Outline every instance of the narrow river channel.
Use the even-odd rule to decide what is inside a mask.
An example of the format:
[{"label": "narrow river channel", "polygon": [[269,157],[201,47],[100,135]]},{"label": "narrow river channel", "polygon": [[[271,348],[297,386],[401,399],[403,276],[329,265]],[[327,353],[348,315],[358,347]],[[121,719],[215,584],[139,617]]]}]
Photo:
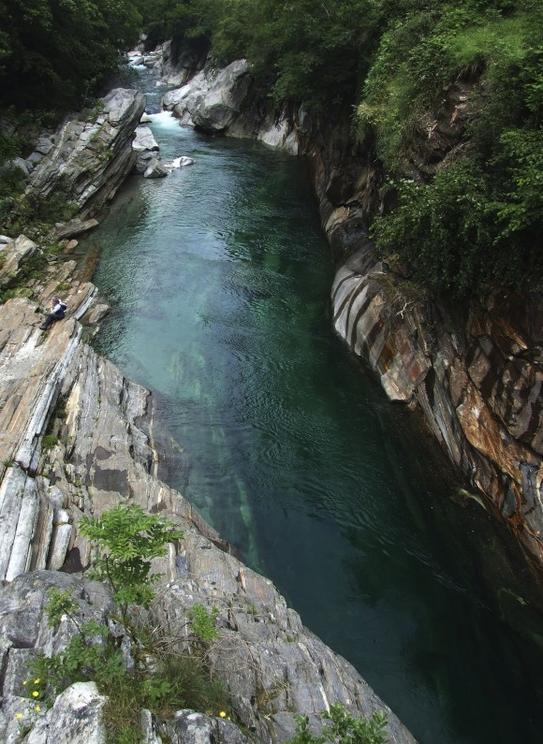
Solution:
[{"label": "narrow river channel", "polygon": [[[102,254],[93,280],[114,308],[101,329],[96,345],[127,375],[158,393],[161,423],[184,449],[191,470],[171,473],[170,478],[237,550],[247,563],[271,578],[310,628],[351,661],[424,744],[539,742],[543,718],[537,709],[523,642],[487,610],[479,588],[484,570],[478,555],[492,552],[495,540],[483,510],[475,504],[462,508],[451,501],[453,487],[443,463],[408,413],[388,402],[372,375],[355,362],[331,332],[328,297],[334,271],[305,169],[298,160],[250,142],[204,137],[163,114],[151,123],[164,160],[188,154],[196,163],[157,181],[131,178],[102,224],[86,244],[96,243]],[[149,105],[155,106],[160,90],[153,90]],[[140,85],[155,85],[143,75]]]}]

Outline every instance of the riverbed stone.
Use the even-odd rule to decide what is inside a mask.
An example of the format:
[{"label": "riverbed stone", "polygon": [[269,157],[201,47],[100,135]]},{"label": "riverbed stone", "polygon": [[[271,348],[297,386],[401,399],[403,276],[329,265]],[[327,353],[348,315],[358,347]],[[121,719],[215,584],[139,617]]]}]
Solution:
[{"label": "riverbed stone", "polygon": [[168,175],[168,169],[162,164],[158,158],[154,157],[149,161],[145,170],[143,174],[144,178],[151,179],[162,178]]}]

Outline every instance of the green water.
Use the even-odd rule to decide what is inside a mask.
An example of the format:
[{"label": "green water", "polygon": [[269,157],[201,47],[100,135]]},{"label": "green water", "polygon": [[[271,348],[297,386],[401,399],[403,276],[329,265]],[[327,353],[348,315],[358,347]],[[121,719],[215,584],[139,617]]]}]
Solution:
[{"label": "green water", "polygon": [[488,573],[487,558],[501,549],[501,543],[478,505],[461,508],[449,499],[453,488],[443,462],[404,409],[390,404],[370,373],[353,360],[331,331],[328,298],[334,271],[304,167],[297,160],[251,143],[206,138],[163,116],[151,124],[165,160],[187,153],[196,163],[157,182],[131,178],[92,240],[102,251],[94,280],[114,308],[99,334],[98,345],[126,374],[158,393],[160,425],[183,446],[190,470],[172,468],[168,475],[249,564],[272,578],[307,625],[356,666],[423,744],[539,742],[543,716],[537,706],[531,651],[488,609],[483,585]]}]

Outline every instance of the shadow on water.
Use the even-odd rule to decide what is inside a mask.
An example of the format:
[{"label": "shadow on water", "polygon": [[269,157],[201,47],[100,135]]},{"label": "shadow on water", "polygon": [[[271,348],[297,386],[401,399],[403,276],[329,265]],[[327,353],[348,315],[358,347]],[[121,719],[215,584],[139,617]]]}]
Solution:
[{"label": "shadow on water", "polygon": [[540,742],[543,722],[540,668],[543,656],[535,643],[512,631],[500,618],[498,594],[530,632],[540,632],[540,616],[516,597],[524,583],[510,540],[475,501],[460,506],[450,498],[456,488],[448,467],[413,415],[389,403],[371,374],[349,355],[330,329],[328,298],[333,269],[307,178],[298,161],[254,144],[205,138],[163,116],[152,124],[165,160],[187,153],[196,163],[157,182],[131,179],[98,230],[86,242],[102,249],[95,282],[114,307],[97,338],[97,346],[129,376],[157,392],[160,423],[184,449],[190,462],[189,476],[175,464],[167,474],[250,565],[271,577],[312,630],[351,661],[424,744]]}]

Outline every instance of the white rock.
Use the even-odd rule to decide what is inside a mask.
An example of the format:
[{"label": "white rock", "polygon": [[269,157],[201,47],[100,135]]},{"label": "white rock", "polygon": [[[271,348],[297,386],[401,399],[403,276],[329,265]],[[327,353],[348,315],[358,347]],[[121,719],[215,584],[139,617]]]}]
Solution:
[{"label": "white rock", "polygon": [[100,695],[94,682],[80,682],[72,685],[57,697],[53,706],[44,717],[38,720],[26,739],[26,744],[105,744],[106,740],[105,726],[103,720],[103,707],[107,701],[106,697]]},{"label": "white rock", "polygon": [[154,158],[149,164],[143,175],[145,179],[146,178],[160,178],[164,177],[168,175],[168,171],[157,158]]},{"label": "white rock", "polygon": [[157,151],[160,149],[151,129],[147,126],[137,126],[135,133],[135,139],[133,140],[132,147],[136,152],[151,151]]},{"label": "white rock", "polygon": [[198,74],[186,85],[176,91],[172,91],[164,97],[163,104],[165,108],[173,108],[175,115],[187,124],[192,124],[206,131],[217,132],[226,130],[237,118],[250,86],[249,63],[243,59],[233,62],[223,69],[216,71],[205,70]]},{"label": "white rock", "polygon": [[165,163],[165,167],[172,169],[177,169],[183,167],[190,166],[194,164],[194,160],[187,156],[182,156],[175,159],[169,163]]},{"label": "white rock", "polygon": [[283,150],[293,155],[297,155],[299,150],[298,142],[295,131],[291,129],[289,124],[285,118],[281,118],[278,122],[273,124],[268,128],[261,130],[256,138],[265,144],[274,148]]}]

